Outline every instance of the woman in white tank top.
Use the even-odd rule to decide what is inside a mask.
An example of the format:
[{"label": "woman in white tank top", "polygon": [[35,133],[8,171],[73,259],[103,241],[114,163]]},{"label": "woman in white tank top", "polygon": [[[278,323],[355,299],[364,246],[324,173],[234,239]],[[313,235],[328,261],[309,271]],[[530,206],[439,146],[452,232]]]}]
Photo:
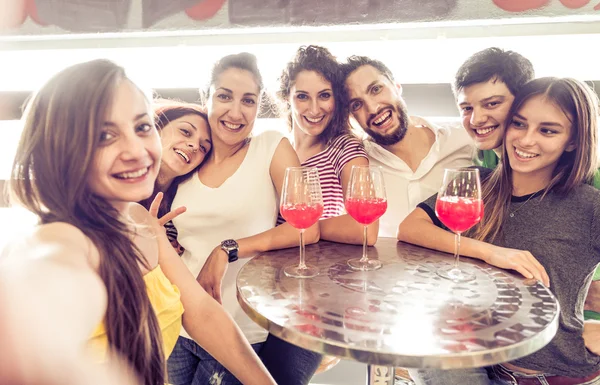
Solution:
[{"label": "woman in white tank top", "polygon": [[[212,137],[213,150],[195,176],[180,185],[172,207],[187,206],[187,211],[172,221],[178,231],[178,241],[185,250],[182,259],[208,293],[221,303],[234,319],[279,384],[307,384],[321,360],[319,355],[294,346],[271,336],[247,317],[236,300],[235,278],[242,265],[259,252],[290,247],[298,245],[298,231],[286,223],[275,227],[278,211],[278,203],[286,167],[301,165],[289,141],[277,132],[266,132],[255,137],[250,137],[258,113],[262,88],[262,81],[254,55],[244,53],[225,57],[216,63],[212,71],[210,86],[205,96]],[[173,385],[219,383],[223,385],[239,383],[231,374],[183,332],[169,360],[169,380]],[[319,238],[318,224],[305,232],[307,244],[317,242]]]}]

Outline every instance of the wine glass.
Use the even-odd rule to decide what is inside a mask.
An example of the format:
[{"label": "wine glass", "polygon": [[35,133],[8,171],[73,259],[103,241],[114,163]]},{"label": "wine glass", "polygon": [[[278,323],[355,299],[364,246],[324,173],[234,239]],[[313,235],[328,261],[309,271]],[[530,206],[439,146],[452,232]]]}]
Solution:
[{"label": "wine glass", "polygon": [[475,276],[470,273],[462,271],[459,267],[460,238],[462,233],[478,223],[481,219],[483,215],[483,202],[481,198],[481,183],[478,169],[472,168],[464,168],[460,169],[445,169],[443,181],[436,203],[435,210],[436,214],[442,223],[449,229],[455,233],[455,257],[453,265],[438,269],[437,274],[442,277],[448,279],[458,282],[463,282],[474,280]]},{"label": "wine glass", "polygon": [[318,172],[315,167],[288,167],[285,172],[280,208],[280,212],[284,219],[292,226],[300,230],[300,261],[298,265],[292,265],[284,267],[284,272],[288,277],[303,278],[310,278],[318,275],[319,271],[317,267],[305,264],[304,231],[318,221],[323,212],[323,201]]},{"label": "wine glass", "polygon": [[374,270],[379,269],[382,265],[379,260],[369,260],[367,254],[367,231],[368,225],[372,223],[383,215],[387,208],[387,202],[382,172],[381,167],[377,166],[353,165],[351,171],[350,180],[348,186],[345,203],[345,207],[348,214],[358,222],[364,226],[363,243],[363,251],[362,258],[350,259],[347,264],[353,269],[358,270]]}]

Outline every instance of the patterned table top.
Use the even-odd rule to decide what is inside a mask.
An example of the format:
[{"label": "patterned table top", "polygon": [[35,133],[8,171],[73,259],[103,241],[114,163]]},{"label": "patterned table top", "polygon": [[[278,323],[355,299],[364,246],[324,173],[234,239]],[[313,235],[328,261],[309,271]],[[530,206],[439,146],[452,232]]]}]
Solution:
[{"label": "patterned table top", "polygon": [[238,300],[246,313],[256,322],[273,334],[291,343],[318,352],[375,365],[448,369],[484,366],[516,359],[538,350],[552,339],[558,327],[558,303],[549,290],[540,283],[469,258],[461,258],[461,268],[474,273],[477,279],[463,284],[437,277],[436,269],[454,262],[451,255],[399,242],[391,238],[379,238],[376,247],[369,247],[369,257],[381,259],[384,266],[377,271],[364,272],[351,270],[345,262],[352,257],[360,257],[363,247],[322,241],[306,247],[307,262],[319,267],[320,273],[316,278],[300,279],[286,277],[282,270],[285,265],[298,263],[298,247],[265,253],[254,258],[243,267],[237,278]]}]

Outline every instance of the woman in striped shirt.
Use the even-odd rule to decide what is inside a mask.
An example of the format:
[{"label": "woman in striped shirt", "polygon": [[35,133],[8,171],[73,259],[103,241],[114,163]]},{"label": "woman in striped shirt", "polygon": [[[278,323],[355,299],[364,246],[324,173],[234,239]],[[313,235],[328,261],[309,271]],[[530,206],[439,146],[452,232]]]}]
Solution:
[{"label": "woman in striped shirt", "polygon": [[[326,48],[311,45],[300,47],[294,59],[287,64],[280,78],[280,88],[277,94],[284,104],[284,108],[293,137],[293,145],[303,166],[316,167],[319,173],[324,202],[324,211],[320,223],[321,239],[344,243],[363,244],[363,226],[359,224],[344,211],[344,198],[353,165],[368,165],[367,155],[360,140],[351,133],[339,65],[335,58]],[[372,245],[377,241],[378,221],[368,228],[367,244]]]}]

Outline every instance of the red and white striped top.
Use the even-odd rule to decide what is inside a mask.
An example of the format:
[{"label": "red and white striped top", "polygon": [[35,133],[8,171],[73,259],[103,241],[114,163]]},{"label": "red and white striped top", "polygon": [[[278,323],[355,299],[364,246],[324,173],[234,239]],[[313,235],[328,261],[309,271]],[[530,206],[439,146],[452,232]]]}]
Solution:
[{"label": "red and white striped top", "polygon": [[358,157],[368,158],[361,141],[353,135],[342,135],[334,140],[326,149],[303,162],[302,166],[317,168],[323,195],[324,207],[324,211],[321,219],[325,219],[345,214],[343,190],[342,187],[342,171],[345,165],[351,160]]}]

